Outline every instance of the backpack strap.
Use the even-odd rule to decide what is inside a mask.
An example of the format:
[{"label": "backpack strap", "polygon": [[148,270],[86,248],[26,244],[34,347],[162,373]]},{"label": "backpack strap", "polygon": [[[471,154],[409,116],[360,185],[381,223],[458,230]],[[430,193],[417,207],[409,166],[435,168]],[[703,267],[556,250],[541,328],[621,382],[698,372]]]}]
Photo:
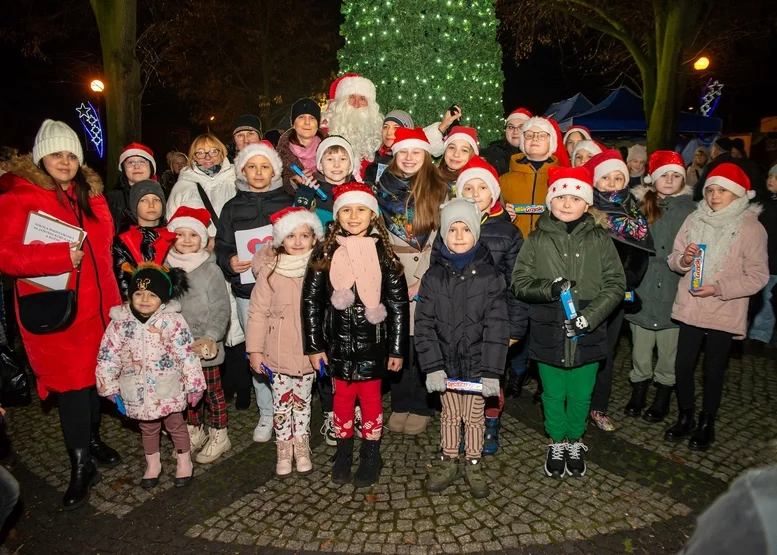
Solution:
[{"label": "backpack strap", "polygon": [[211,202],[204,189],[199,183],[196,183],[199,195],[202,201],[204,206],[208,211],[211,217],[214,226],[218,227],[219,222],[219,218],[216,213]]}]

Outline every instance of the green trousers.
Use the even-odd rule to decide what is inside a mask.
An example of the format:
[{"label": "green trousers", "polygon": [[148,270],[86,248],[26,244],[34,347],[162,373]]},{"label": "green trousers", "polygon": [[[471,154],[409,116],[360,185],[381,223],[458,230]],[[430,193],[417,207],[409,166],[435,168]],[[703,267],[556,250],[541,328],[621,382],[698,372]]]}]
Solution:
[{"label": "green trousers", "polygon": [[[633,349],[632,354],[632,370],[629,376],[631,382],[637,382],[654,379],[660,384],[670,386],[675,385],[675,361],[677,353],[679,332],[679,328],[672,328],[655,331],[631,323]],[[654,348],[657,348],[658,356],[654,370],[653,366],[653,356]]]},{"label": "green trousers", "polygon": [[586,428],[591,398],[595,383],[599,364],[593,363],[570,369],[559,368],[538,362],[538,366],[543,388],[542,398],[546,432],[556,444],[567,438],[571,440],[576,440],[581,438]]}]

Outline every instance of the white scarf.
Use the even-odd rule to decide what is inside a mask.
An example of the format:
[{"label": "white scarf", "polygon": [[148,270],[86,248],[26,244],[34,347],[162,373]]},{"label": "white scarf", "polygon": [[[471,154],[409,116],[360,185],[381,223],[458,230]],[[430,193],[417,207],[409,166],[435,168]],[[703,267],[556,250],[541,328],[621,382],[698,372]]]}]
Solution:
[{"label": "white scarf", "polygon": [[210,256],[209,252],[204,250],[200,250],[194,253],[183,254],[179,253],[173,248],[171,248],[168,253],[166,261],[169,267],[178,268],[185,270],[187,274],[195,270],[206,261],[207,261]]},{"label": "white scarf", "polygon": [[272,271],[285,277],[296,278],[304,277],[312,251],[311,250],[301,255],[296,255],[280,254],[270,262],[268,264]]},{"label": "white scarf", "polygon": [[691,223],[688,233],[688,242],[698,244],[706,244],[706,249],[704,263],[704,273],[708,278],[705,284],[712,284],[715,274],[722,269],[723,264],[739,234],[744,220],[745,215],[749,208],[750,200],[746,195],[733,201],[725,208],[716,212],[711,209],[706,201],[702,200],[693,214]]}]

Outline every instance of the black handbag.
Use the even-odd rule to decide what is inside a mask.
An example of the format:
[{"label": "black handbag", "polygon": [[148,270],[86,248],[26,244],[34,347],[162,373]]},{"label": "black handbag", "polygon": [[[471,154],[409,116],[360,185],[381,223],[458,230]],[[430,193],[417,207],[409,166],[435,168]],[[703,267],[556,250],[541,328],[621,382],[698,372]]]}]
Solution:
[{"label": "black handbag", "polygon": [[29,377],[20,364],[17,362],[13,353],[7,345],[0,345],[0,400],[3,406],[17,407],[30,405],[31,401],[31,394],[30,390]]}]

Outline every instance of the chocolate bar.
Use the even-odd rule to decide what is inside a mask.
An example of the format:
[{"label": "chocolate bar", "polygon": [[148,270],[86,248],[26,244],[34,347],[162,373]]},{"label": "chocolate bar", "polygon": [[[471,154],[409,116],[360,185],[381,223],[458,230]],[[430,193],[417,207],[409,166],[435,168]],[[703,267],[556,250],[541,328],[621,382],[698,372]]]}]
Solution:
[{"label": "chocolate bar", "polygon": [[703,282],[704,261],[706,250],[706,244],[698,244],[699,253],[695,255],[691,264],[691,291],[697,291],[701,289]]},{"label": "chocolate bar", "polygon": [[446,388],[449,390],[463,392],[482,393],[482,384],[479,382],[473,382],[462,380],[448,378],[446,381]]},{"label": "chocolate bar", "polygon": [[546,208],[545,205],[527,204],[513,204],[513,207],[515,214],[540,214],[544,212]]}]

